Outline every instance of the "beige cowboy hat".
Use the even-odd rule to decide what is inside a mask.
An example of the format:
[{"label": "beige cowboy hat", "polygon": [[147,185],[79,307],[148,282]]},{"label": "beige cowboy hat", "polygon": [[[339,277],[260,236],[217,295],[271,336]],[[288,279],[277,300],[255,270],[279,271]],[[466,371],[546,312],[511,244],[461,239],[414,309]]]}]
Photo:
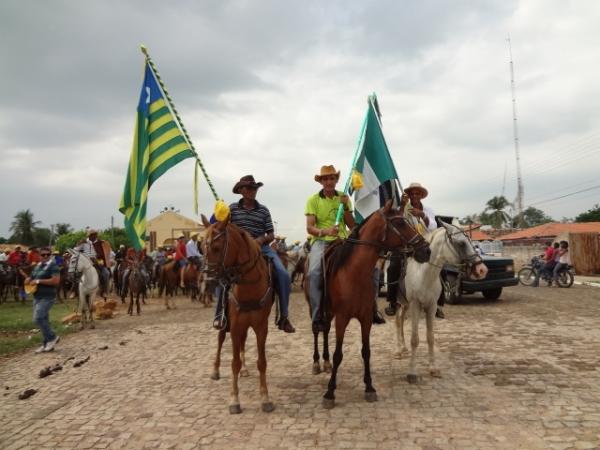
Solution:
[{"label": "beige cowboy hat", "polygon": [[243,187],[252,187],[257,189],[263,186],[263,182],[256,182],[253,176],[254,175],[247,175],[242,177],[241,177],[239,181],[234,185],[233,189],[233,193],[238,194],[239,194],[239,189]]},{"label": "beige cowboy hat", "polygon": [[409,193],[410,190],[420,191],[424,199],[427,197],[428,193],[427,189],[424,187],[419,183],[415,183],[413,182],[406,188],[404,190],[405,193]]},{"label": "beige cowboy hat", "polygon": [[96,234],[97,236],[98,232],[98,231],[94,229],[89,229],[87,233],[87,237],[92,236],[90,235]]},{"label": "beige cowboy hat", "polygon": [[314,180],[318,182],[320,182],[322,177],[325,176],[335,175],[339,181],[340,173],[340,171],[336,171],[335,167],[332,165],[325,165],[320,168],[320,173],[314,176]]}]

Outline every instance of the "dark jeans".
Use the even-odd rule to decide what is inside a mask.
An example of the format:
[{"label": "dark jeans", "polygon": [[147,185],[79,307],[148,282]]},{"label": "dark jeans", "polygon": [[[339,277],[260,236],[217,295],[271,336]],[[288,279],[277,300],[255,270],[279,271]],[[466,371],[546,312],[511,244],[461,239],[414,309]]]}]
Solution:
[{"label": "dark jeans", "polygon": [[398,302],[398,296],[399,292],[404,297],[406,293],[404,282],[404,278],[406,274],[405,269],[405,263],[406,259],[404,255],[398,251],[394,251],[391,256],[389,265],[387,271],[387,291],[386,298],[388,302],[393,303]]}]

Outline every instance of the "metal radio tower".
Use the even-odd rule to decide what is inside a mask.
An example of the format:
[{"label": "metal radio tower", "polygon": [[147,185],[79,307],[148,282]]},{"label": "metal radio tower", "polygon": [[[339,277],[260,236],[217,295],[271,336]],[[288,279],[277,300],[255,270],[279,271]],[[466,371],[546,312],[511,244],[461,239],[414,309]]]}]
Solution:
[{"label": "metal radio tower", "polygon": [[520,161],[519,140],[517,120],[515,90],[514,71],[510,35],[507,40],[509,48],[510,60],[511,89],[512,97],[513,121],[514,142],[516,159],[517,179],[517,188],[516,207],[519,225],[523,222],[523,202],[524,192],[521,172]]}]

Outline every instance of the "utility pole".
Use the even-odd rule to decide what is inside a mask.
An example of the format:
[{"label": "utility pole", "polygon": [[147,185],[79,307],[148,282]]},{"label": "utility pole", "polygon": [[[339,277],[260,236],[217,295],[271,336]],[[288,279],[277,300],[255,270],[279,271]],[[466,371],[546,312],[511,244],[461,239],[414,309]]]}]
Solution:
[{"label": "utility pole", "polygon": [[516,206],[519,225],[523,224],[523,202],[524,192],[521,172],[520,161],[519,136],[518,131],[516,107],[515,85],[514,76],[514,68],[510,36],[507,39],[509,48],[510,62],[511,90],[512,96],[513,122],[514,142],[516,159],[517,179],[517,189]]}]

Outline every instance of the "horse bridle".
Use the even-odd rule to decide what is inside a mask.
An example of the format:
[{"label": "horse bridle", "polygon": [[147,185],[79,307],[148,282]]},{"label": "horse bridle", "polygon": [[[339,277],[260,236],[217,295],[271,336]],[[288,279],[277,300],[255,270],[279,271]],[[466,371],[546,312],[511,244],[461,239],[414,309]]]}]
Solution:
[{"label": "horse bridle", "polygon": [[[206,268],[204,271],[213,275],[222,285],[245,284],[254,284],[260,279],[260,275],[256,280],[248,281],[242,281],[243,276],[251,271],[256,265],[261,256],[259,253],[253,260],[252,258],[239,264],[230,266],[229,267],[225,266],[225,261],[227,256],[227,252],[229,248],[229,242],[227,229],[227,225],[224,230],[213,236],[206,241],[207,248],[211,246],[212,242],[223,237],[225,242],[224,247],[220,261],[216,263],[211,263],[206,258]],[[243,267],[249,263],[252,263],[244,272]]]},{"label": "horse bridle", "polygon": [[[401,216],[394,216],[390,217],[386,216],[384,212],[380,210],[376,211],[381,215],[385,222],[386,228],[385,226],[383,238],[379,241],[364,240],[352,238],[348,238],[343,242],[347,242],[351,244],[366,245],[373,246],[381,250],[388,250],[388,247],[383,244],[387,239],[387,233],[389,229],[398,236],[401,240],[405,242],[405,247],[409,247],[413,252],[428,245],[427,241]],[[414,231],[415,235],[409,240],[407,242],[393,222],[395,220],[399,220]]]},{"label": "horse bridle", "polygon": [[464,265],[467,269],[471,267],[476,267],[477,265],[484,264],[483,260],[479,254],[478,256],[471,243],[471,248],[474,253],[472,256],[462,256],[456,251],[452,237],[461,234],[467,238],[467,243],[471,241],[463,230],[457,229],[457,231],[450,233],[446,229],[445,238],[451,245],[449,245],[450,249],[458,258],[462,263],[459,265]]}]

